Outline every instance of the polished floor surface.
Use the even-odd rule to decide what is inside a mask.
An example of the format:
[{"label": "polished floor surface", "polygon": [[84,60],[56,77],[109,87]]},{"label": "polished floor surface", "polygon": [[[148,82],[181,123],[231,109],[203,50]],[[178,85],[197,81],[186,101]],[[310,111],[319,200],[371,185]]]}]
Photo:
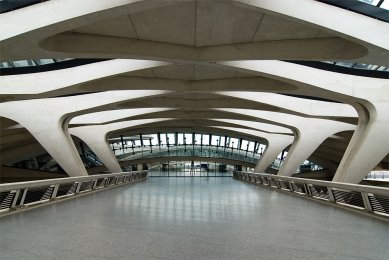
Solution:
[{"label": "polished floor surface", "polygon": [[230,178],[214,178],[149,178],[149,180],[95,193],[82,197],[0,218],[0,259],[248,259],[389,259],[389,224],[384,222],[334,207],[234,180]]}]

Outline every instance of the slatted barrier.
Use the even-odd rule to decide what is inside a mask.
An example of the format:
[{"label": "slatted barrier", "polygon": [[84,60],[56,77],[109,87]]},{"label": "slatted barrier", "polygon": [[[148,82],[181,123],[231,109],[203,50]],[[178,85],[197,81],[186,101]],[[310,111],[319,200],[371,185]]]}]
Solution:
[{"label": "slatted barrier", "polygon": [[251,183],[300,195],[336,204],[362,212],[378,216],[382,219],[389,220],[389,189],[387,188],[371,186],[333,182],[299,178],[279,176],[275,175],[258,173],[252,173],[237,171],[233,171],[233,177],[238,180],[242,180]]},{"label": "slatted barrier", "polygon": [[4,184],[0,184],[0,216],[16,210],[22,209],[39,205],[70,197],[76,197],[82,194],[110,187],[143,180],[147,178],[147,171],[138,171],[136,172],[127,172],[95,175],[83,177],[74,177],[55,179]]}]

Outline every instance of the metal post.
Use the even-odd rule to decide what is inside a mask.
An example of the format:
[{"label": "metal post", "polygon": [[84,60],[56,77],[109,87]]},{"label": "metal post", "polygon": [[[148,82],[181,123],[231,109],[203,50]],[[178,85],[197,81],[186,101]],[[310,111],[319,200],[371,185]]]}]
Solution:
[{"label": "metal post", "polygon": [[20,194],[20,189],[19,189],[15,191],[15,193],[12,203],[10,207],[12,209],[16,207],[16,204]]},{"label": "metal post", "polygon": [[373,211],[373,210],[372,206],[368,197],[368,193],[364,192],[361,192],[361,194],[364,204],[365,209],[368,211]]},{"label": "metal post", "polygon": [[75,194],[79,193],[80,191],[81,186],[82,182],[78,182],[77,185],[75,192]]},{"label": "metal post", "polygon": [[84,162],[86,162],[86,158],[85,151],[83,144],[83,142],[79,142],[79,144],[81,149],[82,155],[83,160],[84,158]]},{"label": "metal post", "polygon": [[25,199],[28,189],[29,188],[25,188],[23,191],[23,193],[20,201],[19,206],[23,206],[24,204]]},{"label": "metal post", "polygon": [[92,186],[92,190],[95,190],[97,185],[98,180],[96,179],[94,179],[93,182],[94,182]]},{"label": "metal post", "polygon": [[55,199],[56,198],[59,187],[59,184],[55,184],[54,187],[54,188],[51,195],[51,199]]},{"label": "metal post", "polygon": [[125,153],[124,151],[125,149],[123,137],[123,135],[120,135],[122,147],[123,152],[123,156]]},{"label": "metal post", "polygon": [[312,196],[309,184],[305,184],[304,182],[304,186],[303,184],[305,191],[305,193],[308,195]]},{"label": "metal post", "polygon": [[336,199],[334,195],[333,191],[331,187],[327,187],[329,197],[329,201],[332,202],[336,203]]}]

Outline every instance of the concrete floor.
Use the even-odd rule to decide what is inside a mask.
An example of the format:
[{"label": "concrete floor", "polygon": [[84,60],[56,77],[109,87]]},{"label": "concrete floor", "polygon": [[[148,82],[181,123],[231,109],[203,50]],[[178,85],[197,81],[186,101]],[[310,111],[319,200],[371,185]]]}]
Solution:
[{"label": "concrete floor", "polygon": [[389,225],[384,222],[312,201],[233,180],[232,178],[151,178],[146,181],[96,193],[76,199],[0,218],[0,259],[206,259],[377,259],[389,259]]}]

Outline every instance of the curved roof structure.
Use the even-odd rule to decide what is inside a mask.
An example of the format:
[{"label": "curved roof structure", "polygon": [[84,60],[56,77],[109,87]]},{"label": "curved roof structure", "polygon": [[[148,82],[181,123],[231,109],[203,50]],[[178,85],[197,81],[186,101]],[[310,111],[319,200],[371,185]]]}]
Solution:
[{"label": "curved roof structure", "polygon": [[[260,172],[264,171],[285,148],[289,152],[278,174],[289,176],[308,158],[329,169],[334,176],[333,181],[358,183],[374,168],[388,168],[389,139],[387,138],[389,123],[387,111],[389,107],[389,23],[380,15],[387,10],[378,6],[358,7],[348,10],[342,4],[334,5],[333,1],[299,0],[297,6],[295,1],[271,0],[223,0],[219,1],[187,0],[150,1],[146,0],[84,0],[82,6],[78,0],[58,0],[42,2],[1,13],[0,34],[1,63],[0,94],[1,163],[5,164],[28,158],[47,151],[70,176],[88,175],[70,135],[77,136],[87,144],[111,172],[120,171],[120,166],[107,142],[107,137],[133,133],[177,132],[201,130],[209,133],[235,131],[256,140],[267,140],[267,147],[256,168]],[[346,71],[337,65],[354,64]],[[368,68],[371,72],[366,73],[359,68]]]}]

